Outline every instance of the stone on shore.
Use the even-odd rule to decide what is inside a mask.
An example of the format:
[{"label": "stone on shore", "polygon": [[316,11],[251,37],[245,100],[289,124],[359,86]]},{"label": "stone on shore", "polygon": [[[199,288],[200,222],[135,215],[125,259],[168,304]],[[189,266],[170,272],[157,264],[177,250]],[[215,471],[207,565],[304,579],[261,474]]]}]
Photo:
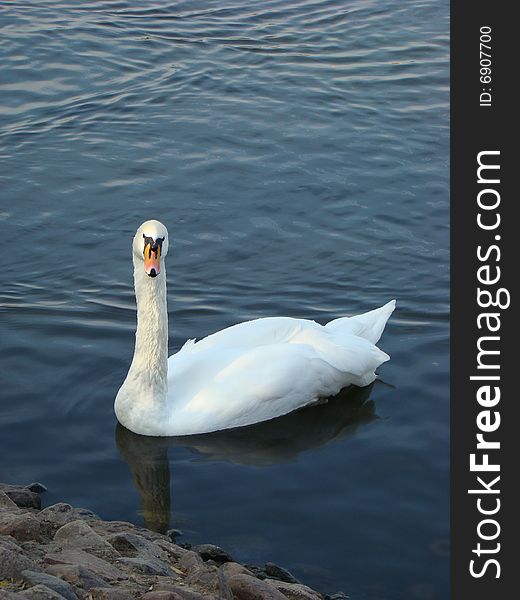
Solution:
[{"label": "stone on shore", "polygon": [[39,584],[28,589],[23,591],[23,597],[27,600],[66,600],[66,598],[52,589],[42,584]]},{"label": "stone on shore", "polygon": [[44,573],[26,570],[21,573],[21,574],[24,581],[31,586],[43,585],[59,594],[67,600],[78,600],[78,597],[70,584],[57,577]]},{"label": "stone on shore", "polygon": [[289,583],[282,581],[271,579],[268,582],[290,600],[321,600],[321,595],[310,588],[302,584]]},{"label": "stone on shore", "polygon": [[154,544],[159,547],[166,552],[170,560],[177,562],[186,554],[192,552],[189,550],[187,550],[168,540],[159,539]]},{"label": "stone on shore", "polygon": [[142,596],[143,591],[136,585],[127,585],[119,587],[114,587],[92,588],[89,592],[89,600],[132,600],[143,597]]},{"label": "stone on shore", "polygon": [[128,576],[120,569],[103,559],[88,553],[80,549],[71,548],[67,548],[60,551],[47,554],[44,558],[45,564],[64,564],[82,566],[104,580],[109,582],[113,582],[128,579]]},{"label": "stone on shore", "polygon": [[265,572],[268,576],[279,580],[288,583],[300,583],[298,579],[293,576],[289,571],[271,562],[266,563],[264,568]]},{"label": "stone on shore", "polygon": [[4,590],[0,588],[0,600],[27,600],[27,596],[12,591]]},{"label": "stone on shore", "polygon": [[238,574],[230,577],[227,581],[228,586],[236,600],[286,600],[286,596],[279,591],[272,585],[265,580],[261,580],[251,575],[242,574]]},{"label": "stone on shore", "polygon": [[215,597],[206,593],[202,594],[191,589],[170,583],[163,583],[161,582],[154,586],[153,592],[148,592],[148,594],[152,593],[161,592],[165,592],[172,593],[176,594],[176,600],[211,600]]},{"label": "stone on shore", "polygon": [[132,531],[113,534],[107,538],[107,542],[117,551],[118,555],[130,558],[141,557],[152,557],[164,561],[169,559],[168,553],[156,543],[152,542],[141,535]]},{"label": "stone on shore", "polygon": [[25,486],[17,485],[13,485],[0,483],[0,491],[3,491],[18,507],[25,508],[34,508],[39,510],[41,507],[41,498],[39,494],[32,491]]},{"label": "stone on shore", "polygon": [[218,546],[211,544],[201,544],[193,547],[193,551],[196,551],[201,557],[205,561],[213,560],[216,563],[220,565],[221,564],[234,561],[230,554]]},{"label": "stone on shore", "polygon": [[118,559],[118,562],[125,565],[135,571],[137,571],[145,575],[155,575],[166,576],[176,578],[175,574],[166,563],[154,557],[149,556],[147,557],[137,557],[131,558],[125,557]]},{"label": "stone on shore", "polygon": [[0,511],[19,512],[20,508],[17,505],[4,491],[0,489]]},{"label": "stone on shore", "polygon": [[220,572],[227,578],[237,574],[253,575],[252,571],[240,564],[235,562],[228,562],[223,564],[220,568]]},{"label": "stone on shore", "polygon": [[22,512],[13,512],[8,510],[0,512],[0,535],[10,536],[19,541],[30,541],[28,540],[42,541],[42,536],[39,522],[33,514]]},{"label": "stone on shore", "polygon": [[48,536],[51,537],[55,534],[57,530],[67,523],[79,520],[83,520],[90,521],[99,518],[93,513],[85,509],[77,508],[73,508],[70,504],[64,503],[58,503],[47,507],[38,513],[37,517],[41,523]]},{"label": "stone on shore", "polygon": [[46,572],[67,582],[73,585],[88,591],[92,588],[104,587],[108,585],[106,582],[91,571],[82,565],[52,564],[46,566]]},{"label": "stone on shore", "polygon": [[24,487],[26,487],[29,490],[35,493],[41,494],[47,491],[47,487],[42,484],[38,482],[34,482]]},{"label": "stone on shore", "polygon": [[10,539],[0,535],[0,580],[4,580],[14,578],[20,578],[22,571],[29,569],[36,571],[40,570],[34,561],[24,555],[22,549]]},{"label": "stone on shore", "polygon": [[82,520],[77,520],[67,523],[57,530],[54,536],[54,541],[62,547],[72,547],[84,550],[97,556],[114,558],[120,556],[119,552],[90,527],[89,524]]}]

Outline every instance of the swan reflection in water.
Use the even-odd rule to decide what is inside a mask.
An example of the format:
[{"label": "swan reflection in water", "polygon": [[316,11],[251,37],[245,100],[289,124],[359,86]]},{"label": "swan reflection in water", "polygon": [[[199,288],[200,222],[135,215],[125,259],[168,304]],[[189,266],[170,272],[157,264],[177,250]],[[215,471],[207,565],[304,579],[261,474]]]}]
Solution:
[{"label": "swan reflection in water", "polygon": [[170,471],[168,453],[169,447],[182,447],[193,451],[205,460],[226,461],[241,465],[266,466],[294,461],[303,452],[322,446],[330,441],[354,434],[360,426],[377,419],[374,402],[368,399],[373,385],[361,388],[351,387],[343,390],[337,395],[320,404],[304,408],[279,418],[249,426],[207,434],[178,437],[152,437],[135,434],[118,423],[115,433],[116,445],[120,454],[130,468],[140,497],[144,523],[147,528],[163,533],[169,529],[171,509],[170,490]]}]

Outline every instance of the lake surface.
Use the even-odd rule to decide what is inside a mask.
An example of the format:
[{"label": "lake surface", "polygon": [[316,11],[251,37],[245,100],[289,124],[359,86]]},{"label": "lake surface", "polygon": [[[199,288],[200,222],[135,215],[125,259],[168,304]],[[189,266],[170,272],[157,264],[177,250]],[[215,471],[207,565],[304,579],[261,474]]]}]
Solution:
[{"label": "lake surface", "polygon": [[[43,482],[49,489],[44,503],[64,501],[92,509],[103,517],[183,530],[182,541],[217,543],[245,563],[277,562],[308,584],[326,592],[346,591],[354,600],[446,599],[448,595],[449,478],[449,138],[448,1],[295,0],[148,2],[125,1],[65,2],[1,2],[0,89],[0,322],[0,480],[13,483]],[[180,441],[148,440],[117,428],[112,405],[133,353],[135,318],[130,243],[137,226],[148,218],[158,218],[169,227],[168,284],[171,353],[186,341],[250,318],[284,315],[325,321],[376,307],[395,297],[399,304],[379,344],[392,358],[380,368],[381,381],[325,405],[256,428]]]}]

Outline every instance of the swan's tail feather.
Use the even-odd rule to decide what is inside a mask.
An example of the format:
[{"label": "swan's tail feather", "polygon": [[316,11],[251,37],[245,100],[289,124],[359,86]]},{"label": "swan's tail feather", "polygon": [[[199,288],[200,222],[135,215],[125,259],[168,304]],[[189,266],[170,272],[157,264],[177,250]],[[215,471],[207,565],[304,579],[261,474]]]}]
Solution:
[{"label": "swan's tail feather", "polygon": [[326,324],[326,328],[332,331],[336,335],[341,336],[343,333],[356,335],[376,344],[381,336],[387,321],[394,310],[396,305],[396,301],[392,300],[381,307],[363,314],[351,317],[344,317],[333,320]]}]

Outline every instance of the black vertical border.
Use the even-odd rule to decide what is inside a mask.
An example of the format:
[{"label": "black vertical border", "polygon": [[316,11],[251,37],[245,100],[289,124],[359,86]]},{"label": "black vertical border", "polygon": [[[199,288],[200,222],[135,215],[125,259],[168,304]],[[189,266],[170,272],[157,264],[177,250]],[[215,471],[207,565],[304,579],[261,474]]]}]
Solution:
[{"label": "black vertical border", "polygon": [[[497,0],[488,2],[451,0],[451,366],[451,600],[498,600],[520,596],[518,590],[520,547],[517,540],[520,499],[517,482],[520,466],[519,395],[514,372],[520,373],[520,350],[515,347],[520,328],[515,317],[520,257],[520,237],[515,217],[520,200],[519,191],[513,188],[520,177],[517,143],[520,133],[516,95],[520,32],[518,22],[513,15],[514,3]],[[476,393],[481,383],[469,380],[471,375],[483,374],[477,368],[477,339],[484,334],[477,326],[477,315],[490,309],[479,309],[477,302],[477,268],[484,264],[477,259],[477,246],[487,247],[495,242],[500,246],[500,262],[495,262],[496,252],[488,262],[501,268],[501,279],[497,287],[507,288],[511,294],[511,305],[505,310],[499,309],[501,323],[499,348],[501,401],[494,410],[499,410],[501,421],[499,430],[488,438],[501,441],[501,450],[489,451],[490,462],[499,461],[500,467],[500,511],[494,516],[500,525],[500,536],[493,541],[480,540],[477,531],[478,523],[485,518],[477,509],[477,495],[468,494],[468,490],[477,488],[477,474],[489,480],[490,474],[470,473],[469,456],[476,451],[477,415],[483,408],[476,402]],[[500,185],[493,186],[500,192],[500,228],[492,232],[482,231],[477,224],[477,194],[483,187],[477,183],[477,154],[486,150],[500,150]],[[480,81],[480,28],[484,26],[491,27],[492,81],[488,85]],[[469,564],[473,557],[481,570],[486,556],[477,557],[473,551],[479,541],[487,549],[500,542],[500,552],[485,555],[500,562],[500,577],[496,579],[497,568],[490,566],[481,578],[470,575]],[[480,92],[491,87],[492,106],[480,106]],[[492,497],[483,495],[483,502]],[[493,239],[500,234],[500,242]]]}]

